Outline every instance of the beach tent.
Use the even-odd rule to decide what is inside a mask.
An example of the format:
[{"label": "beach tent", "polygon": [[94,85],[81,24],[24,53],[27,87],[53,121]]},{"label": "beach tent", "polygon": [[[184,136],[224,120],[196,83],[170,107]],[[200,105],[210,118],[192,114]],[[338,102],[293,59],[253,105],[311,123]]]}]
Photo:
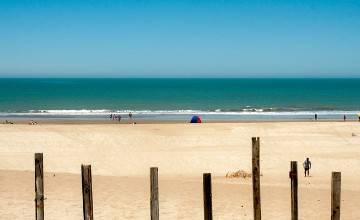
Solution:
[{"label": "beach tent", "polygon": [[193,116],[191,119],[190,123],[201,123],[202,121],[200,117],[201,116]]}]

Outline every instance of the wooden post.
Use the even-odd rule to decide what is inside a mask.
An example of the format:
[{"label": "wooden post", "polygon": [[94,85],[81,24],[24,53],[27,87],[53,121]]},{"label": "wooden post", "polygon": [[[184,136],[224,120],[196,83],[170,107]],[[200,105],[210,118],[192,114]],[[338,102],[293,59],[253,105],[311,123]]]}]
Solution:
[{"label": "wooden post", "polygon": [[151,167],[150,170],[150,208],[151,220],[159,220],[159,201],[158,182],[158,168],[156,167]]},{"label": "wooden post", "polygon": [[93,220],[93,206],[92,187],[92,182],[91,165],[81,165],[82,181],[82,185],[83,205],[83,212],[84,220]]},{"label": "wooden post", "polygon": [[260,138],[258,137],[253,137],[252,140],[252,174],[253,194],[253,202],[254,216],[254,220],[261,220],[261,208],[260,187]]},{"label": "wooden post", "polygon": [[291,220],[298,220],[298,179],[297,166],[297,162],[295,161],[291,161],[290,168],[289,178],[291,179]]},{"label": "wooden post", "polygon": [[204,173],[203,176],[203,191],[204,209],[204,220],[212,220],[213,216],[212,215],[212,196],[211,177],[211,173]]},{"label": "wooden post", "polygon": [[341,194],[341,172],[332,172],[331,194],[331,220],[340,220],[340,212]]},{"label": "wooden post", "polygon": [[43,154],[41,153],[35,153],[35,212],[36,220],[44,220],[44,192],[43,173]]}]

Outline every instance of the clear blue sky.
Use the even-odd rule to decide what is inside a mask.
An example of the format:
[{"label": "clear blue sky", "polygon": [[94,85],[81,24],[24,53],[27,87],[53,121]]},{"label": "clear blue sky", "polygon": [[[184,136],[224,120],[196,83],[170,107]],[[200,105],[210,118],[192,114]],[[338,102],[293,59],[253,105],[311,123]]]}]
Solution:
[{"label": "clear blue sky", "polygon": [[134,75],[165,75],[163,76],[213,74],[258,76],[265,74],[283,74],[289,76],[296,74],[323,75],[341,74],[360,75],[360,1],[333,0],[269,1],[220,1],[179,1],[140,1],[134,0],[124,1],[96,0],[89,1],[63,0],[35,1],[0,0],[0,76],[21,75],[90,75],[105,74],[111,76]]}]

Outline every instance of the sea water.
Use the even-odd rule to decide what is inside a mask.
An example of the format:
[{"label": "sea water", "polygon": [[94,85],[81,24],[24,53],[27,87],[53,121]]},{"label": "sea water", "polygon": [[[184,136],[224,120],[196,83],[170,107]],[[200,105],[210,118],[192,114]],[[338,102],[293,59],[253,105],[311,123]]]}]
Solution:
[{"label": "sea water", "polygon": [[206,120],[287,120],[310,119],[317,113],[319,118],[330,119],[341,119],[345,113],[348,118],[355,119],[360,111],[360,78],[354,78],[265,78],[0,78],[0,118],[47,118],[80,119],[108,119],[110,114],[117,114],[125,116],[131,111],[135,118],[146,120],[186,120],[192,115],[200,115]]}]

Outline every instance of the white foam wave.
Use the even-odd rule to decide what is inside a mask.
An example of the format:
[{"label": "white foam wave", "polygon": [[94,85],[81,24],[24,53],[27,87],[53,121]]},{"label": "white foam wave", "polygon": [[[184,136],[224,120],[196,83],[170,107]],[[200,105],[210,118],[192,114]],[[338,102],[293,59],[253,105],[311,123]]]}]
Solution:
[{"label": "white foam wave", "polygon": [[201,115],[253,115],[276,116],[306,115],[314,115],[315,113],[319,115],[357,115],[360,111],[340,111],[336,110],[324,111],[265,111],[262,109],[244,109],[241,111],[222,111],[221,109],[217,109],[213,111],[193,110],[111,110],[105,109],[91,110],[83,109],[81,110],[31,110],[27,112],[0,112],[0,116],[104,116],[112,114],[126,114],[131,113],[135,115],[196,115],[194,114]]}]

